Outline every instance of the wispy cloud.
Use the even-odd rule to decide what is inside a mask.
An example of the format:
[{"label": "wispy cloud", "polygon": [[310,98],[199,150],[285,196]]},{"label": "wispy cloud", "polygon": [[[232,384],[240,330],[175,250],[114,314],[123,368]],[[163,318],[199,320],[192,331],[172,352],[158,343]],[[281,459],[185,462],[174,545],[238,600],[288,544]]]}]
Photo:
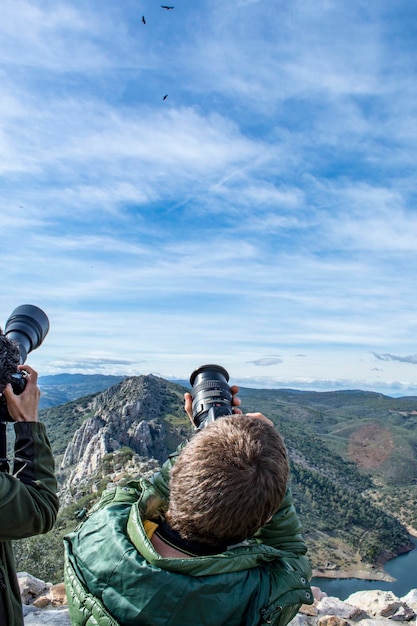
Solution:
[{"label": "wispy cloud", "polygon": [[398,361],[404,363],[417,364],[417,354],[414,354],[405,356],[395,355],[387,353],[382,354],[378,354],[374,352],[374,356],[379,360],[384,361]]},{"label": "wispy cloud", "polygon": [[263,367],[266,366],[266,367],[274,365],[280,364],[284,361],[279,357],[264,357],[251,361],[247,362],[252,364],[254,365]]},{"label": "wispy cloud", "polygon": [[[400,10],[386,4],[325,0],[311,5],[303,0],[290,2],[180,0],[170,13],[147,0],[143,4],[66,0],[5,0],[2,6],[1,34],[0,164],[2,227],[1,265],[8,270],[2,282],[3,318],[18,304],[30,301],[46,309],[51,318],[51,330],[44,346],[31,357],[45,369],[89,371],[90,365],[115,374],[143,369],[184,378],[201,362],[224,361],[232,375],[259,382],[259,367],[269,368],[261,384],[341,385],[414,390],[408,365],[413,360],[417,327],[415,289],[417,221],[415,215],[416,74],[414,26],[417,10],[412,2],[403,3]],[[274,378],[274,365],[285,371],[285,377]]]},{"label": "wispy cloud", "polygon": [[139,362],[141,364],[145,362],[141,360],[135,362],[122,359],[102,358],[98,357],[96,358],[92,357],[87,359],[74,360],[66,359],[52,361],[49,365],[49,369],[51,374],[64,372],[69,373],[76,373],[93,374],[111,371],[114,369],[120,371],[121,367],[128,375],[129,371],[133,374],[135,370],[132,372],[132,368],[137,368]]}]

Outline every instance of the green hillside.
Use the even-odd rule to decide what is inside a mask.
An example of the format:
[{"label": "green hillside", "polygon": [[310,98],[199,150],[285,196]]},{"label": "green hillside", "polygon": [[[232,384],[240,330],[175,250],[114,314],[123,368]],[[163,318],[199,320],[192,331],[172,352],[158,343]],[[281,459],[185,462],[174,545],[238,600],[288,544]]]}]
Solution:
[{"label": "green hillside", "polygon": [[297,457],[292,462],[292,481],[299,513],[304,525],[306,535],[310,540],[312,562],[317,568],[325,555],[330,561],[336,544],[345,554],[356,550],[363,562],[381,562],[397,553],[406,538],[405,527],[417,528],[417,397],[393,398],[371,392],[353,391],[321,392],[299,392],[292,390],[262,390],[242,389],[240,394],[244,411],[261,410],[271,417],[284,435],[289,449],[308,452],[300,469]]},{"label": "green hillside", "polygon": [[278,424],[289,421],[319,436],[328,448],[355,464],[360,472],[373,477],[378,485],[390,485],[397,487],[417,484],[417,397],[393,398],[370,392],[354,391],[320,392],[295,392],[291,390],[262,390],[242,389],[240,394],[245,410],[255,410],[259,407]]}]

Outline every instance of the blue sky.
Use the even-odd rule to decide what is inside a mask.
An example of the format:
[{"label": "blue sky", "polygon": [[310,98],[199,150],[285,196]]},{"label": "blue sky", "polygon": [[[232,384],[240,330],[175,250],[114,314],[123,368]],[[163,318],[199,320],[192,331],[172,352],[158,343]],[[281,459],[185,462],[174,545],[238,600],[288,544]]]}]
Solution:
[{"label": "blue sky", "polygon": [[29,302],[46,310],[52,327],[43,345],[27,359],[42,374],[68,372],[158,375],[183,378],[202,363],[218,362],[228,369],[232,380],[244,385],[312,389],[362,388],[394,395],[417,394],[417,181],[417,6],[415,1],[303,0],[175,0],[169,12],[154,0],[3,0],[0,27],[0,162],[2,326],[15,306]]}]

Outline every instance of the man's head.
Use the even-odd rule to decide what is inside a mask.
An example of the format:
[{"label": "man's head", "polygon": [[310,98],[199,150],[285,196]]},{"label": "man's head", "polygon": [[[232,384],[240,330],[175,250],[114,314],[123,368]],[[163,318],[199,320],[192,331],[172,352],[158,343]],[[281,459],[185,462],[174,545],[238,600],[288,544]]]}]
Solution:
[{"label": "man's head", "polygon": [[20,359],[18,345],[14,342],[8,339],[8,337],[4,335],[0,328],[0,393],[2,393],[5,387],[12,379],[12,375],[16,373],[20,362]]},{"label": "man's head", "polygon": [[232,545],[250,537],[276,512],[285,494],[288,474],[288,465],[286,449],[281,437],[270,423],[248,415],[233,415],[220,418],[196,433],[181,452],[171,472],[169,505],[166,518],[170,525],[185,539],[209,544],[213,546]]}]

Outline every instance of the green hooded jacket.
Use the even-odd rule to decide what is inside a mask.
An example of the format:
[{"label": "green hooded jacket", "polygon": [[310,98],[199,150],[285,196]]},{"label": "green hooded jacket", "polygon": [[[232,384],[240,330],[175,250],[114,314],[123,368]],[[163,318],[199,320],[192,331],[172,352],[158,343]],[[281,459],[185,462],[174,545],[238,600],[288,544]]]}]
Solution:
[{"label": "green hooded jacket", "polygon": [[310,586],[311,570],[306,555],[306,546],[300,534],[300,527],[289,490],[276,514],[253,538],[216,555],[185,558],[164,558],[156,552],[144,529],[142,521],[148,499],[156,495],[169,496],[169,471],[177,455],[173,454],[152,481],[142,480],[104,493],[101,500],[91,511],[79,528],[65,538],[65,578],[70,615],[73,626],[234,626],[270,624],[277,626],[284,626],[296,615],[302,603],[311,604],[313,600]]},{"label": "green hooded jacket", "polygon": [[23,626],[22,605],[15,569],[15,564],[11,541],[48,532],[54,524],[58,510],[57,484],[54,474],[54,461],[44,424],[37,422],[19,422],[14,425],[16,437],[15,442],[13,474],[0,471],[0,626]]}]

